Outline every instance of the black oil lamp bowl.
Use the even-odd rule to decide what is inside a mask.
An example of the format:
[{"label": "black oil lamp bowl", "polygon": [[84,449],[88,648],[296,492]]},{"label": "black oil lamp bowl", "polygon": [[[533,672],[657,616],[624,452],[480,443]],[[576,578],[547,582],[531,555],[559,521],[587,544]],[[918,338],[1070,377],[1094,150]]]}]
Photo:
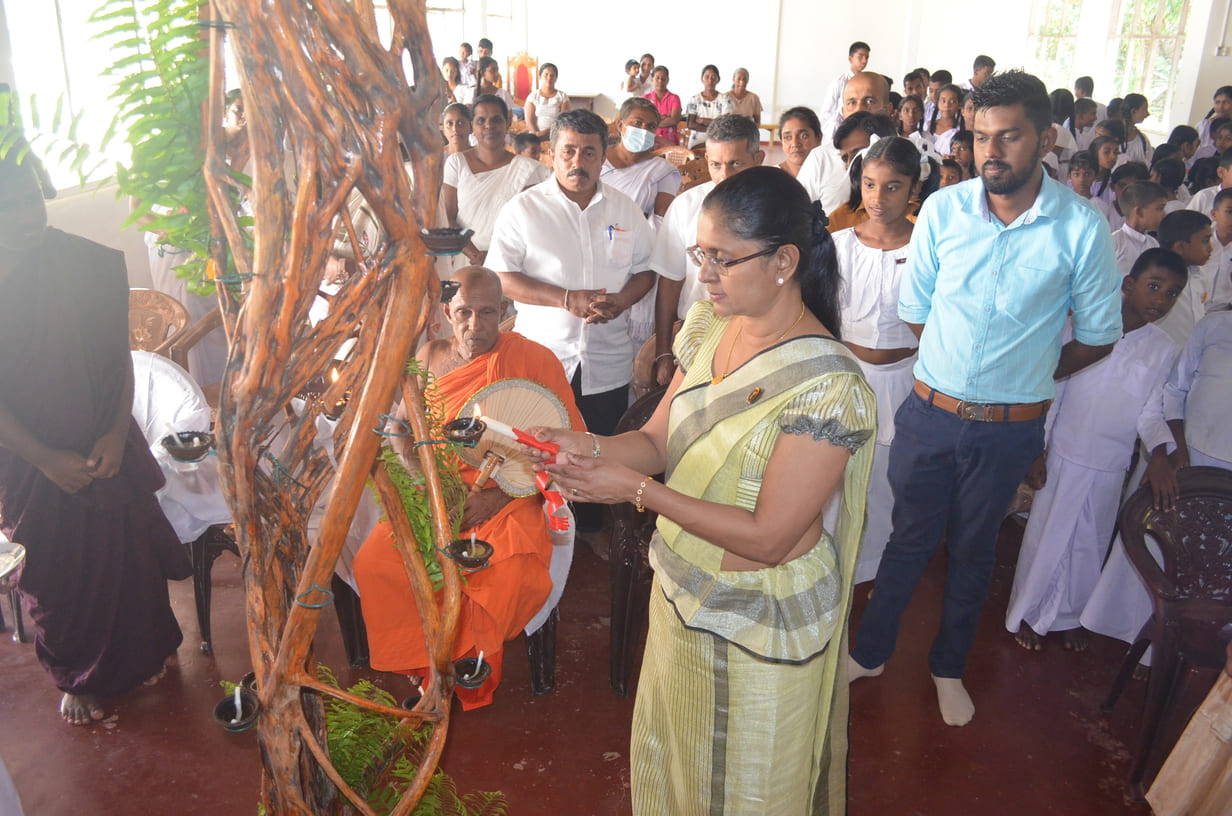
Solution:
[{"label": "black oil lamp bowl", "polygon": [[445,228],[437,228],[435,229],[422,229],[420,235],[421,240],[427,250],[427,254],[437,256],[450,256],[460,254],[467,245],[475,232],[471,229]]},{"label": "black oil lamp bowl", "polygon": [[165,450],[177,461],[190,463],[201,461],[215,444],[215,438],[212,433],[205,431],[181,431],[166,435],[160,441]]},{"label": "black oil lamp bowl", "polygon": [[447,547],[448,554],[460,567],[466,570],[478,570],[486,567],[490,558],[494,552],[494,548],[489,542],[479,539],[462,538],[452,541]]},{"label": "black oil lamp bowl", "polygon": [[234,694],[227,695],[214,708],[213,717],[226,731],[236,733],[246,731],[252,728],[256,721],[260,706],[257,695],[252,691],[240,686],[240,710],[237,715]]},{"label": "black oil lamp bowl", "polygon": [[468,447],[475,447],[486,428],[486,424],[476,418],[460,418],[447,422],[443,427],[443,435],[447,441]]},{"label": "black oil lamp bowl", "polygon": [[478,658],[468,657],[456,661],[454,665],[455,677],[455,684],[465,689],[477,689],[491,676],[491,665],[485,661],[482,665],[478,665]]}]

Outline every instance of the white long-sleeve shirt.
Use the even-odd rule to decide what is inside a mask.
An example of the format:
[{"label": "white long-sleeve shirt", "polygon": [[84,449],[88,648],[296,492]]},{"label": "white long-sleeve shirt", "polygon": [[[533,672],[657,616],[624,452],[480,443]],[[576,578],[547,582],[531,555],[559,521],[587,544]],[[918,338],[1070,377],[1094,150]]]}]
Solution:
[{"label": "white long-sleeve shirt", "polygon": [[1232,462],[1232,425],[1229,421],[1228,406],[1232,404],[1232,311],[1211,313],[1198,322],[1179,356],[1164,388],[1163,411],[1166,420],[1183,419],[1185,424],[1185,434],[1188,446],[1216,459]]},{"label": "white long-sleeve shirt", "polygon": [[[1147,324],[1121,337],[1109,355],[1057,383],[1055,398],[1046,423],[1049,448],[1061,457],[1088,468],[1107,471],[1122,471],[1128,468],[1136,441],[1140,437],[1150,451],[1162,443],[1169,451],[1176,446],[1164,417],[1163,394],[1165,383],[1177,358],[1178,348],[1164,331],[1154,324]],[[1073,335],[1068,324],[1064,337]]]}]

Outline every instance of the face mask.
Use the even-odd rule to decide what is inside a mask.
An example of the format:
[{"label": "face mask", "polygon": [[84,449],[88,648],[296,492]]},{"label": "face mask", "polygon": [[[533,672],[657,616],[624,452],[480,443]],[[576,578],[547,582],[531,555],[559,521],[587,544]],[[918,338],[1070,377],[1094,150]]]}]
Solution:
[{"label": "face mask", "polygon": [[630,151],[634,153],[639,153],[650,149],[654,146],[655,135],[652,131],[626,126],[623,131],[622,140],[623,145]]}]

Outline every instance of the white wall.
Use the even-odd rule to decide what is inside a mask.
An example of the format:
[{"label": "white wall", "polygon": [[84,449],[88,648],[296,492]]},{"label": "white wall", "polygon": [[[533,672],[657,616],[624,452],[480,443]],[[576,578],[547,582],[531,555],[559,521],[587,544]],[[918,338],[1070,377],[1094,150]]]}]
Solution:
[{"label": "white wall", "polygon": [[[1194,88],[1190,103],[1177,111],[1176,124],[1185,121],[1194,124],[1201,120],[1210,109],[1214,91],[1220,86],[1232,84],[1232,30],[1225,31],[1226,17],[1232,7],[1232,0],[1191,0],[1191,16],[1205,24],[1205,36],[1200,33],[1187,41],[1184,59],[1184,69],[1177,79],[1186,86]],[[1225,56],[1216,55],[1222,45]],[[1194,30],[1202,31],[1196,25]]]}]

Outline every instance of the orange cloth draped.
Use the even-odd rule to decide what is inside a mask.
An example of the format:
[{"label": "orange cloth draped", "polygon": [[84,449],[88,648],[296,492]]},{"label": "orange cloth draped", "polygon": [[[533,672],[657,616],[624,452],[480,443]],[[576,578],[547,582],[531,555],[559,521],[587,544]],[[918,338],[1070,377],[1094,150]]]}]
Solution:
[{"label": "orange cloth draped", "polygon": [[[549,570],[552,548],[543,513],[541,496],[513,499],[492,518],[472,529],[478,538],[492,543],[495,551],[488,568],[466,575],[453,657],[475,656],[480,649],[493,669],[492,678],[477,690],[456,689],[465,709],[489,704],[500,680],[503,643],[515,637],[544,604],[551,589]],[[352,562],[369,640],[371,666],[380,671],[427,675],[427,650],[420,618],[388,521],[379,523]],[[560,362],[550,350],[513,332],[502,332],[493,351],[436,379],[435,384],[444,400],[446,421],[455,419],[466,402],[479,390],[500,379],[523,378],[542,384],[559,396],[569,412],[573,428],[585,428]],[[463,464],[460,476],[469,487],[478,476],[478,470]]]}]

